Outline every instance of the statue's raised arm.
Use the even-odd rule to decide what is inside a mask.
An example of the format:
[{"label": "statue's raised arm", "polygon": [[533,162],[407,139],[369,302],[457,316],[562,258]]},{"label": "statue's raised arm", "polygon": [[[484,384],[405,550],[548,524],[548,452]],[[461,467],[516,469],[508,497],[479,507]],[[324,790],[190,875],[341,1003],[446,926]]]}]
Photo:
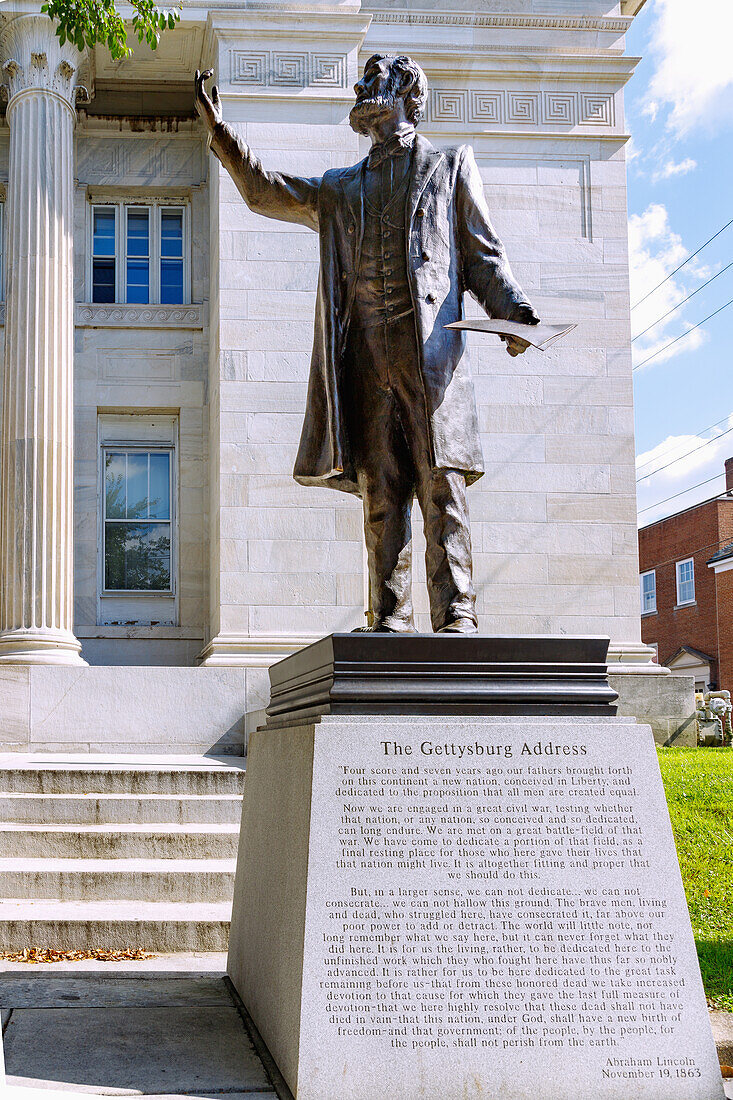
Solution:
[{"label": "statue's raised arm", "polygon": [[211,149],[230,174],[247,205],[256,213],[276,219],[303,224],[318,231],[318,194],[320,179],[309,179],[276,172],[266,171],[248,146],[224,120],[217,85],[212,86],[211,96],[205,91],[205,82],[213,77],[213,69],[202,72],[195,71],[195,104],[198,113],[205,123],[211,136]]}]

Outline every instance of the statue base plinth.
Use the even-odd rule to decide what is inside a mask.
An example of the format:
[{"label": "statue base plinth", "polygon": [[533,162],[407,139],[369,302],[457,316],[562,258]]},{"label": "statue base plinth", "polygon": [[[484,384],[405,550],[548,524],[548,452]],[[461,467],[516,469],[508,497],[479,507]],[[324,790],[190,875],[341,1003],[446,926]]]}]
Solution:
[{"label": "statue base plinth", "polygon": [[333,633],[270,667],[271,697],[267,710],[268,726],[329,714],[417,715],[430,714],[475,714],[614,715],[617,695],[608,682],[606,663],[609,638],[592,636],[505,636],[430,634],[378,634],[373,633]]}]

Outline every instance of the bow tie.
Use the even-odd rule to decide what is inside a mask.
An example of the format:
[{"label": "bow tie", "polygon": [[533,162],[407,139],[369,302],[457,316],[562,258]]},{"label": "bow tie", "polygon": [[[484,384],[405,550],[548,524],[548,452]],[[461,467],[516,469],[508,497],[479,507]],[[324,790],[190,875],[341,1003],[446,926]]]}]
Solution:
[{"label": "bow tie", "polygon": [[368,155],[367,168],[372,169],[376,168],[385,160],[390,157],[400,157],[409,153],[414,142],[414,133],[404,135],[395,135],[383,142],[373,145]]}]

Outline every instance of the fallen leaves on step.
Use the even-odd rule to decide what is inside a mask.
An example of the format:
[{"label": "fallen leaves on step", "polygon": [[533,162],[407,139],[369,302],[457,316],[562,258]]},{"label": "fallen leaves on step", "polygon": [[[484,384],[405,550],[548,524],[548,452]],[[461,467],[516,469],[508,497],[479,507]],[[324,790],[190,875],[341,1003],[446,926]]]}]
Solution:
[{"label": "fallen leaves on step", "polygon": [[46,948],[27,948],[17,952],[0,951],[0,959],[15,962],[38,963],[47,963],[84,960],[89,959],[103,961],[121,961],[150,959],[156,957],[154,954],[137,949],[107,949],[74,950],[62,951]]},{"label": "fallen leaves on step", "polygon": [[722,1078],[729,1079],[733,1078],[733,1067],[721,1064],[721,1068]]}]

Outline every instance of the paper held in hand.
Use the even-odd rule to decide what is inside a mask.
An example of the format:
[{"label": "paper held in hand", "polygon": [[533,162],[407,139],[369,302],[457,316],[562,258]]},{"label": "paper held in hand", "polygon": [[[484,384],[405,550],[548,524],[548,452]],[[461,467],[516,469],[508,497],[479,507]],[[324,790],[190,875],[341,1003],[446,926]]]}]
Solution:
[{"label": "paper held in hand", "polygon": [[550,324],[540,323],[536,325],[529,325],[488,318],[457,321],[444,326],[449,329],[460,329],[518,337],[542,351],[546,351],[550,345],[577,327],[576,323],[566,324]]}]

